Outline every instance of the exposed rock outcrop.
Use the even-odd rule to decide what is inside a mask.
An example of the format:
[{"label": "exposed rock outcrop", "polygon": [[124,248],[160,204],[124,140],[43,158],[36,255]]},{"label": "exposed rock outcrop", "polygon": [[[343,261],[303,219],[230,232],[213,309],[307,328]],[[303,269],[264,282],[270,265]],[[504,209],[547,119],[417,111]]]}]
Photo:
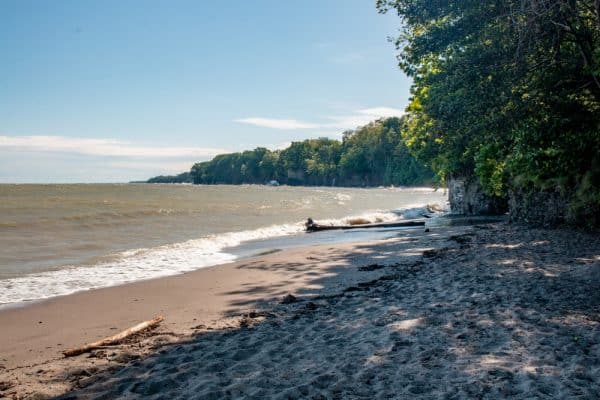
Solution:
[{"label": "exposed rock outcrop", "polygon": [[507,213],[507,203],[505,199],[491,196],[485,194],[477,178],[476,177],[456,176],[448,179],[449,198],[450,206],[453,213],[465,215],[495,215]]},{"label": "exposed rock outcrop", "polygon": [[565,223],[568,210],[568,199],[558,191],[547,191],[527,192],[520,190],[511,190],[509,194],[509,217],[510,221],[515,222],[525,223],[536,226],[551,227],[559,226]]}]

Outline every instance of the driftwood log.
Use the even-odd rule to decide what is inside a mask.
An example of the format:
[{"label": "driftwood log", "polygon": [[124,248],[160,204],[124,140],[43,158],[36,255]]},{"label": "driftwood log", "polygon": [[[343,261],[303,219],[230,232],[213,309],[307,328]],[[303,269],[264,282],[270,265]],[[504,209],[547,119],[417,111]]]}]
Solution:
[{"label": "driftwood log", "polygon": [[346,225],[322,225],[315,223],[310,217],[306,223],[305,222],[306,231],[311,232],[329,230],[337,230],[335,229],[344,230],[353,229],[376,228],[408,227],[421,226],[425,226],[425,221],[421,220],[415,220],[398,222],[378,223],[368,224]]},{"label": "driftwood log", "polygon": [[127,338],[135,334],[158,326],[164,319],[161,315],[151,320],[143,322],[121,332],[113,336],[105,338],[99,341],[87,344],[81,347],[65,350],[63,353],[65,357],[70,357],[82,354],[101,347],[118,344]]}]

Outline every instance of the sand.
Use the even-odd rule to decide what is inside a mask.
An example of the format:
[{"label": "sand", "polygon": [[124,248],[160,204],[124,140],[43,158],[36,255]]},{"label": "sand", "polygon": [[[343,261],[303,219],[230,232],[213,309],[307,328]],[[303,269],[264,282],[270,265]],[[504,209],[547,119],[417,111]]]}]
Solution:
[{"label": "sand", "polygon": [[[288,250],[249,260],[174,277],[82,293],[0,313],[0,364],[0,396],[39,398],[65,393],[64,398],[283,398],[575,398],[600,398],[600,235],[562,230],[547,231],[521,228],[503,224],[488,224],[475,226],[404,230],[390,240]],[[120,345],[69,359],[60,358],[60,349],[111,334],[160,313],[167,319],[160,328]],[[281,302],[288,292],[295,296],[297,301]]]}]

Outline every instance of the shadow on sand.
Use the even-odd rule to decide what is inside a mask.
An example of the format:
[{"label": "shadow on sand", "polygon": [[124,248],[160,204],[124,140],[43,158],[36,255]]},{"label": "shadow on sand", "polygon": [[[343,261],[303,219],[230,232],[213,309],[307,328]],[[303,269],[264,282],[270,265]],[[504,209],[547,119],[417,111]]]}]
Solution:
[{"label": "shadow on sand", "polygon": [[[284,270],[291,280],[308,276],[309,282],[287,305],[272,301],[286,295],[286,281],[278,285],[247,285],[235,294],[261,294],[262,301],[231,304],[232,309],[242,306],[257,310],[242,316],[239,328],[204,332],[190,340],[159,349],[156,354],[111,371],[80,380],[80,389],[59,398],[185,398],[208,399],[245,398],[317,399],[378,398],[577,398],[600,399],[600,288],[594,271],[600,268],[600,237],[578,232],[533,230],[496,224],[473,227],[449,227],[441,233],[402,232],[396,240],[360,246],[350,255],[333,248],[308,255],[310,263],[282,263],[268,267]],[[365,281],[331,290],[342,269],[363,267]],[[238,268],[246,269],[268,268],[251,260]],[[320,274],[311,269],[311,263],[328,263]]]}]

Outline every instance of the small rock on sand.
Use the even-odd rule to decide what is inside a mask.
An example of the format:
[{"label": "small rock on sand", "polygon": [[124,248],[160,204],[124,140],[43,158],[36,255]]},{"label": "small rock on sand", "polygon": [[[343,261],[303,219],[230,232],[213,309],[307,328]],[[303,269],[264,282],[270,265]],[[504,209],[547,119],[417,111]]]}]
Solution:
[{"label": "small rock on sand", "polygon": [[291,294],[287,294],[281,301],[281,304],[289,304],[297,302],[297,298]]}]

